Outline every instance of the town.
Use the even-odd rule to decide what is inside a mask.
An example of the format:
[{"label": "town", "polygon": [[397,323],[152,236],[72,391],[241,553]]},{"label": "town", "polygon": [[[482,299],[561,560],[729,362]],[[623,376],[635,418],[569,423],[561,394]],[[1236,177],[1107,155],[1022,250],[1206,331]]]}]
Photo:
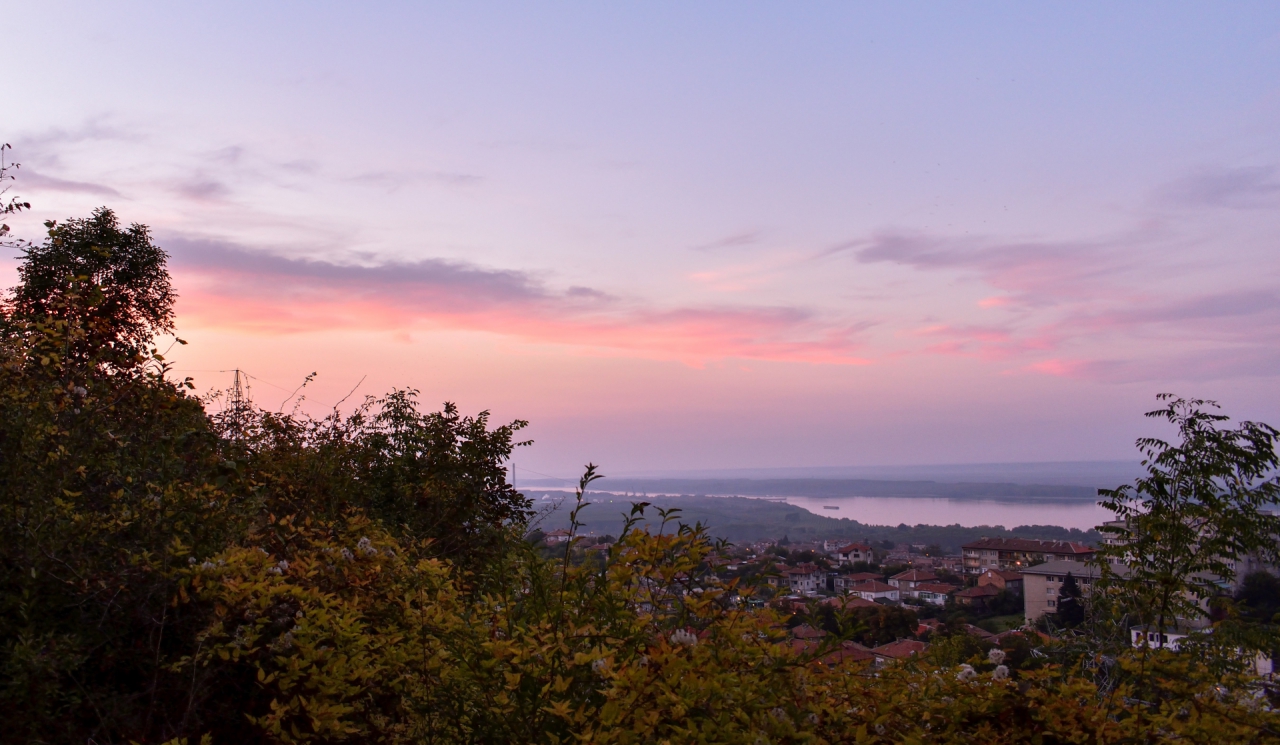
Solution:
[{"label": "town", "polygon": [[[768,604],[791,615],[791,633],[798,648],[814,648],[828,633],[833,609],[850,613],[867,624],[857,641],[847,640],[828,658],[843,661],[869,661],[879,665],[925,653],[941,632],[963,633],[977,646],[997,650],[1014,645],[1035,646],[1052,641],[1056,634],[1077,624],[1089,591],[1100,576],[1096,549],[1078,542],[985,537],[964,545],[960,554],[946,556],[936,545],[830,541],[817,542],[761,541],[732,548],[727,558],[707,560],[702,581],[720,585],[733,578],[759,580],[762,591],[750,601],[758,606]],[[1211,626],[1208,616],[1180,619],[1162,634],[1139,626],[1130,631],[1133,647],[1156,646],[1176,650],[1183,637]],[[573,539],[583,556],[603,560],[614,545],[611,536],[574,538],[570,531],[560,529],[539,535],[547,548],[562,548]],[[1250,577],[1276,584],[1277,569],[1252,556],[1239,563],[1238,572],[1229,583],[1219,583],[1224,594],[1238,595]],[[1273,657],[1258,653],[1251,668],[1260,678],[1273,678]],[[1076,617],[1059,605],[1077,603]],[[1129,573],[1122,563],[1111,567],[1120,576]]]}]

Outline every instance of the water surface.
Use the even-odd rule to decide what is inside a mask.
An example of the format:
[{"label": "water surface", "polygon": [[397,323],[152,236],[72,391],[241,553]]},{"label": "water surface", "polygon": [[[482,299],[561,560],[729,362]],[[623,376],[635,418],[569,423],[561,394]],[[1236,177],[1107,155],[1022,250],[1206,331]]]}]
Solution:
[{"label": "water surface", "polygon": [[[784,497],[776,499],[823,516],[855,520],[864,524],[879,525],[917,524],[938,525],[957,524],[968,527],[985,525],[1011,528],[1021,525],[1053,525],[1084,530],[1094,528],[1111,518],[1112,513],[1097,505],[1094,501],[950,499],[917,497],[844,497],[838,498]],[[824,509],[824,506],[833,506],[839,509]]]}]

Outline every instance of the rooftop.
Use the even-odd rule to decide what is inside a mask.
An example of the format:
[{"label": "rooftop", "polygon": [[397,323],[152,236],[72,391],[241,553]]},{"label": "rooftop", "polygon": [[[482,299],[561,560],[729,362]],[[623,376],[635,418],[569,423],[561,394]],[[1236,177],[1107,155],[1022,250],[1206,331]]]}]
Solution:
[{"label": "rooftop", "polygon": [[853,592],[887,592],[896,591],[898,588],[876,580],[867,580],[869,581],[859,582],[850,587]]},{"label": "rooftop", "polygon": [[871,652],[877,656],[895,659],[902,659],[923,653],[929,646],[925,643],[917,640],[902,639],[873,648]]},{"label": "rooftop", "polygon": [[914,582],[924,582],[938,579],[937,575],[929,571],[920,569],[910,569],[891,576],[891,579]]},{"label": "rooftop", "polygon": [[1009,538],[984,538],[963,545],[962,549],[993,550],[1084,555],[1094,553],[1094,549],[1079,543],[1067,541],[1051,541],[1035,539]]},{"label": "rooftop", "polygon": [[[1065,575],[1069,573],[1078,578],[1086,578],[1095,579],[1101,576],[1101,572],[1098,566],[1081,562],[1061,560],[1054,560],[1019,570],[1022,575]],[[1120,565],[1113,565],[1112,570],[1122,577],[1128,575],[1128,568]]]}]

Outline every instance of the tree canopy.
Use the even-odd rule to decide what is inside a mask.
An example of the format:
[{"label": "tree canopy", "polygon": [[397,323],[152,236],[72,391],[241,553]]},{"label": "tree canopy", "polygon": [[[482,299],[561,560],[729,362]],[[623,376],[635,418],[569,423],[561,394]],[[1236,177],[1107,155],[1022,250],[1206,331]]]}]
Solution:
[{"label": "tree canopy", "polygon": [[[140,225],[121,230],[113,213],[53,226],[46,244],[27,251],[0,335],[0,723],[0,743],[547,743],[1250,742],[1276,741],[1280,720],[1257,680],[1185,654],[1077,647],[1028,632],[993,641],[945,628],[930,651],[873,659],[864,646],[911,636],[917,616],[906,608],[809,611],[829,632],[817,640],[797,639],[788,629],[791,610],[758,603],[756,584],[725,575],[727,546],[665,509],[653,531],[642,527],[649,505],[637,504],[607,550],[581,551],[578,520],[595,467],[582,478],[563,551],[548,559],[526,541],[530,504],[506,482],[506,464],[524,421],[493,427],[486,412],[467,417],[451,405],[423,412],[412,390],[398,390],[320,419],[241,406],[213,412],[153,349],[153,335],[173,330],[173,295],[163,253]],[[1193,453],[1223,473],[1254,477],[1270,429],[1251,440],[1206,437]],[[1260,505],[1255,484],[1237,489],[1245,506]]]}]

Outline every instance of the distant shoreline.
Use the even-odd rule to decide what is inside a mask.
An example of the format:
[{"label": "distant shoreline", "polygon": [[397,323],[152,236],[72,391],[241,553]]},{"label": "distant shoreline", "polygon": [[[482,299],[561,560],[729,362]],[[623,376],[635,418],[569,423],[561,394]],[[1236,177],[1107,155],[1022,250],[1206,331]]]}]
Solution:
[{"label": "distant shoreline", "polygon": [[[1096,487],[1072,485],[965,482],[956,483],[916,480],[822,479],[811,478],[789,479],[622,479],[601,481],[596,490],[613,494],[628,493],[673,496],[689,495],[726,497],[735,496],[755,498],[819,498],[828,499],[885,497],[998,501],[1053,501],[1068,502],[1097,501]],[[559,490],[569,486],[557,480],[531,479],[518,486]]]}]

